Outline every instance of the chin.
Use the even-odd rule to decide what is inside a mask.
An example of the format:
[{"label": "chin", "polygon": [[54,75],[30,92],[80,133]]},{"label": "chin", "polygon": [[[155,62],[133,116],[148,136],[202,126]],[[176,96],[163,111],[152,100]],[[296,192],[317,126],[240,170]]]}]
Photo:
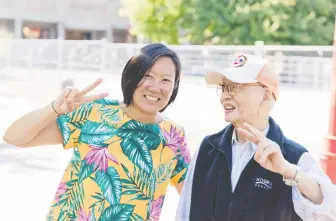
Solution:
[{"label": "chin", "polygon": [[152,114],[150,115],[156,114],[162,109],[164,109],[159,106],[149,105],[141,105],[140,107],[141,111],[147,114]]},{"label": "chin", "polygon": [[238,119],[232,116],[225,116],[225,121],[234,125],[236,125],[236,124],[238,120]]},{"label": "chin", "polygon": [[143,112],[150,115],[155,115],[160,111],[158,109],[152,110],[154,109],[142,109]]},{"label": "chin", "polygon": [[224,118],[226,122],[232,123],[234,121],[233,117],[226,115],[225,114],[225,118]]}]

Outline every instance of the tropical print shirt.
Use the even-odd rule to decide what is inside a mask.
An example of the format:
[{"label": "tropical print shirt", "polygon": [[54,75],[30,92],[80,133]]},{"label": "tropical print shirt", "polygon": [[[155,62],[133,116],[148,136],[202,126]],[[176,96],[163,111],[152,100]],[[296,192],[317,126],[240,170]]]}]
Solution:
[{"label": "tropical print shirt", "polygon": [[176,185],[182,182],[185,178],[190,159],[190,154],[187,144],[184,129],[166,118],[156,124],[146,124],[133,120],[123,112],[118,101],[102,99],[84,104],[79,108],[70,113],[61,116],[56,120],[63,136],[63,145],[65,149],[73,148],[74,154],[59,185],[47,216],[47,220],[54,221],[99,221],[139,221],[146,220],[154,221],[159,220],[168,184]]}]

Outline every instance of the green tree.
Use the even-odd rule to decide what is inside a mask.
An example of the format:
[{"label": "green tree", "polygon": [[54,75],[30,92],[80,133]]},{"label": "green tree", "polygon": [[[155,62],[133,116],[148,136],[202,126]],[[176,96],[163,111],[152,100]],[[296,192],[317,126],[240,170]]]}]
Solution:
[{"label": "green tree", "polygon": [[[187,41],[193,44],[202,44],[206,43],[217,44],[254,44],[255,41],[262,40],[267,44],[312,45],[330,45],[332,41],[336,0],[205,0],[180,0],[176,1],[160,0],[140,0],[147,3],[144,5],[138,4],[128,8],[132,9],[129,14],[132,22],[135,26],[136,33],[140,33],[154,41],[158,41],[165,40],[169,43],[179,43],[182,41]],[[167,4],[170,2],[176,2],[173,4]]]},{"label": "green tree", "polygon": [[252,44],[258,40],[263,40],[267,44],[314,44],[318,45],[325,44],[331,44],[334,20],[333,11],[335,0],[253,0],[211,0],[207,1],[195,0],[185,0],[182,6],[189,6],[183,18],[186,21],[181,24],[188,24],[184,27],[189,33],[188,39],[193,43],[201,44],[208,41],[215,44]]},{"label": "green tree", "polygon": [[130,20],[132,25],[132,33],[142,36],[155,42],[165,41],[171,44],[178,44],[180,39],[180,34],[178,21],[180,21],[181,10],[180,8],[183,0],[122,0],[124,5],[122,14],[127,16]]}]

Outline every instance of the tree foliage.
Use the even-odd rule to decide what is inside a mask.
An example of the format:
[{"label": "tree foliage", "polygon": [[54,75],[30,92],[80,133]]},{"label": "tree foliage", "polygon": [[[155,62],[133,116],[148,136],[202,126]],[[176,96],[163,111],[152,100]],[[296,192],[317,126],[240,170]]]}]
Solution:
[{"label": "tree foliage", "polygon": [[261,40],[268,44],[301,45],[331,45],[334,29],[336,0],[140,0],[136,3],[131,3],[131,0],[124,0],[126,9],[130,18],[136,34],[140,34],[153,41],[165,41],[171,44],[176,44],[187,41],[193,44],[242,44],[247,45],[252,44],[256,41]]}]

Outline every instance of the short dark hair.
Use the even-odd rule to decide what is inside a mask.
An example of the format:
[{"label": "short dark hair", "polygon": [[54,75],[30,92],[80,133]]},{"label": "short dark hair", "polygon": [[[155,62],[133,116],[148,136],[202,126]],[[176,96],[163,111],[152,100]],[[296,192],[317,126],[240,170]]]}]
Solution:
[{"label": "short dark hair", "polygon": [[133,101],[133,96],[136,89],[146,73],[149,71],[157,60],[162,57],[167,57],[171,58],[176,68],[174,87],[173,92],[168,103],[160,112],[163,112],[175,99],[177,95],[180,81],[181,67],[180,60],[176,53],[172,50],[167,47],[163,44],[157,43],[147,45],[140,49],[140,53],[137,55],[132,57],[126,64],[122,73],[121,84],[123,95],[125,105],[129,106]]}]

